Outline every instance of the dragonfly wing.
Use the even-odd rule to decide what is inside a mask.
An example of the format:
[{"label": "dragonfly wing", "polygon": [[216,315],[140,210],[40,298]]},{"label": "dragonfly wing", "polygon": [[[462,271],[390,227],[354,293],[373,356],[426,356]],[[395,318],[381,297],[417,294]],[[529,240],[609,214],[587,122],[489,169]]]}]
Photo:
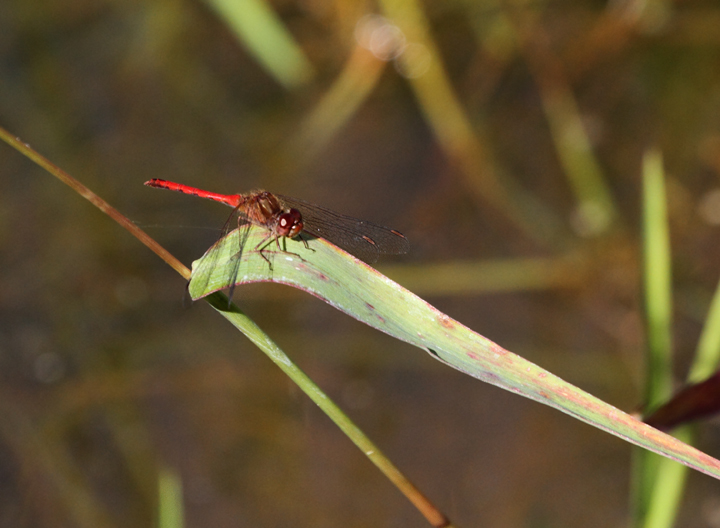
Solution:
[{"label": "dragonfly wing", "polygon": [[[233,261],[232,271],[218,286],[213,288],[215,291],[229,288],[228,295],[229,299],[231,300],[239,270],[241,259],[249,233],[251,224],[245,216],[236,209],[230,216],[224,226],[221,238],[212,246],[208,249],[197,267],[193,273],[193,280],[196,276],[201,280],[209,282],[213,270],[218,264],[220,253],[217,249],[226,237],[232,232],[236,225],[239,232],[237,251],[232,257]],[[202,284],[201,289],[208,290],[208,284]]]},{"label": "dragonfly wing", "polygon": [[278,196],[286,206],[298,209],[303,216],[304,231],[314,236],[323,238],[355,255],[365,261],[371,263],[377,260],[379,254],[403,254],[409,250],[409,242],[402,234],[389,228],[337,213],[328,209],[293,198],[282,196]]}]

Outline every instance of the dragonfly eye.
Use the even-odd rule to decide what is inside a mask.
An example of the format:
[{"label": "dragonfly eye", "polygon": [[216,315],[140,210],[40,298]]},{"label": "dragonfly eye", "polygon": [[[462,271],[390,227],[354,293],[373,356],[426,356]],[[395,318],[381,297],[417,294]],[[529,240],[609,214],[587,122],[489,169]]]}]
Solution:
[{"label": "dragonfly eye", "polygon": [[278,235],[293,238],[299,234],[302,231],[303,227],[302,215],[298,210],[293,208],[279,216],[277,226],[277,231]]}]

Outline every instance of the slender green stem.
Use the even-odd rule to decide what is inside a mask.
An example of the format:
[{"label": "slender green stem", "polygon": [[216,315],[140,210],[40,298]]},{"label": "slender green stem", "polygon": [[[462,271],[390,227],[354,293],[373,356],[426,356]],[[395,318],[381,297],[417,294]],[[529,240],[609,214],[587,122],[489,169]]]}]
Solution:
[{"label": "slender green stem", "polygon": [[418,509],[433,526],[442,527],[451,526],[448,519],[422,494],[378,448],[321,389],[249,318],[235,304],[228,305],[228,299],[224,294],[217,292],[205,297],[208,303],[257,346],[296,384],[309,396],[312,400],[355,444]]},{"label": "slender green stem", "polygon": [[160,257],[181,275],[189,280],[191,274],[189,269],[151,237],[120,212],[88,188],[59,167],[37,152],[29,145],[0,126],[0,139],[1,139],[74,190],[123,227]]},{"label": "slender green stem", "polygon": [[[647,345],[647,366],[645,390],[645,404],[648,411],[669,400],[672,388],[672,336],[671,332],[672,322],[671,256],[664,174],[661,153],[651,150],[645,156],[643,166],[643,286],[645,310]],[[635,456],[633,505],[636,526],[648,528],[669,528],[673,523],[678,510],[683,488],[684,471],[678,471],[675,462],[662,459],[651,453],[638,451]]]}]

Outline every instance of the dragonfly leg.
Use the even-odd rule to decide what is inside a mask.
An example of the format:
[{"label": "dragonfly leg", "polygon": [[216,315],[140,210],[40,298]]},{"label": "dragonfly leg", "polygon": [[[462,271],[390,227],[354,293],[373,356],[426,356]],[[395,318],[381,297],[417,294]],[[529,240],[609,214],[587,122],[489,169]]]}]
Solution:
[{"label": "dragonfly leg", "polygon": [[266,236],[255,248],[263,259],[266,261],[271,272],[273,269],[272,262],[268,259],[264,252],[268,245],[272,242],[271,238],[274,238],[277,245],[277,240],[278,236],[271,233]]},{"label": "dragonfly leg", "polygon": [[[287,237],[278,235],[274,235],[271,233],[261,240],[261,242],[256,246],[256,250],[268,264],[272,272],[273,266],[269,258],[264,254],[270,244],[274,241],[278,252],[292,255],[298,257],[301,261],[305,261],[300,254],[290,251],[288,251],[286,247]],[[316,251],[312,248],[310,248],[307,242],[304,238],[301,238],[306,248],[312,251]],[[280,240],[282,237],[282,247]]]},{"label": "dragonfly leg", "polygon": [[[306,261],[298,253],[292,252],[287,250],[286,246],[288,237],[283,236],[283,247],[281,248],[278,240],[276,237],[276,244],[279,251],[296,256],[302,261]],[[314,249],[310,248],[305,239],[300,236],[300,240],[302,240],[306,248],[314,251]]]},{"label": "dragonfly leg", "polygon": [[315,252],[315,249],[310,247],[307,240],[301,235],[299,237],[300,239],[303,243],[306,249]]}]

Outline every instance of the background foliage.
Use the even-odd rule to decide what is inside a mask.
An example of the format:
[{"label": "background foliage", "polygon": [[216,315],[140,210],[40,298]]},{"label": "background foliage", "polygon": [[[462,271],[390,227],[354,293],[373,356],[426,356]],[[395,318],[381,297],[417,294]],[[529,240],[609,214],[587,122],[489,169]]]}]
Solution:
[{"label": "background foliage", "polygon": [[[616,406],[630,411],[642,404],[643,349],[639,294],[641,162],[648,147],[662,149],[667,172],[675,289],[674,326],[677,378],[683,379],[719,274],[720,172],[720,9],[712,2],[436,2],[288,1],[234,3],[164,0],[146,2],[5,0],[0,6],[0,122],[133,218],[188,264],[215,240],[228,210],[211,203],[142,187],[142,181],[158,176],[229,193],[263,187],[400,229],[412,240],[410,256],[382,261],[381,270],[468,326]],[[261,355],[205,306],[183,306],[183,280],[98,212],[11,150],[0,147],[0,280],[0,526],[151,526],[157,522],[158,474],[180,476],[187,526],[347,526],[420,524],[423,520],[330,423]],[[470,379],[296,291],[272,284],[238,288],[235,299],[318,382],[459,526],[609,526],[628,517],[629,445],[548,409]],[[679,525],[718,526],[717,483],[692,473]],[[717,456],[720,446],[712,424],[700,429],[699,448]],[[395,25],[364,16],[385,14]]]}]

